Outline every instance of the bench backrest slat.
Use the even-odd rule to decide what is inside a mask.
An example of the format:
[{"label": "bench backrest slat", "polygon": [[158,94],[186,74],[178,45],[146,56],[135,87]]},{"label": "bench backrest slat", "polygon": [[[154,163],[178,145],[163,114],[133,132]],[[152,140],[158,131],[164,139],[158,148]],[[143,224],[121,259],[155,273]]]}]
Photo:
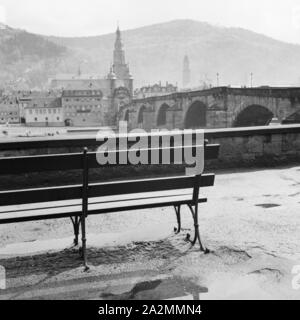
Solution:
[{"label": "bench backrest slat", "polygon": [[78,169],[82,169],[82,153],[72,154],[50,155],[33,156],[17,157],[9,157],[0,159],[0,175],[15,174],[30,173],[35,172],[58,171]]},{"label": "bench backrest slat", "polygon": [[[179,177],[169,177],[150,179],[144,179],[129,181],[122,181],[102,183],[93,183],[88,186],[88,197],[94,197],[109,196],[136,193],[162,191],[193,188],[194,184],[194,176],[181,176]],[[1,206],[6,206],[42,202],[60,201],[63,200],[80,199],[82,196],[82,185],[74,185],[72,186],[66,186],[46,188],[28,189],[22,190],[4,191],[0,192],[0,202]],[[201,176],[200,187],[208,187],[214,185],[214,174],[206,174]]]},{"label": "bench backrest slat", "polygon": [[[83,169],[82,153],[75,153],[73,154],[40,155],[36,156],[16,157],[10,157],[0,158],[0,175],[17,174],[50,171],[63,171],[79,169]],[[204,155],[206,160],[218,159],[219,145],[206,145]],[[183,147],[178,147],[162,148],[158,149],[160,153],[170,151],[171,159],[171,165],[173,162],[173,157],[175,150],[183,153],[185,149],[190,149],[195,155],[196,146],[187,146]],[[100,166],[97,161],[96,152],[88,153],[88,162],[89,168],[98,168],[103,167],[103,165]],[[128,153],[128,151],[112,151],[112,153],[116,153],[117,159],[117,164],[121,153]],[[148,153],[153,152],[153,149],[148,149]],[[109,164],[104,166],[113,166]]]}]

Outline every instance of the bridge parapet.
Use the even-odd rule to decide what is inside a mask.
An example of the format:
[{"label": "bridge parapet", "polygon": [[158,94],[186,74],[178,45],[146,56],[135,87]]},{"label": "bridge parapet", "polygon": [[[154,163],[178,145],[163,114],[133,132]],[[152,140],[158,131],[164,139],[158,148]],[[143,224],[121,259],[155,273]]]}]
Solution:
[{"label": "bridge parapet", "polygon": [[[193,91],[176,92],[171,94],[160,96],[156,96],[140,99],[133,99],[131,105],[124,109],[120,117],[122,119],[127,111],[136,112],[136,117],[132,116],[129,124],[130,128],[141,127],[146,129],[158,127],[158,116],[162,107],[168,106],[166,113],[173,111],[173,115],[163,116],[170,119],[166,123],[166,128],[182,129],[196,125],[199,128],[211,128],[232,127],[238,124],[237,120],[243,111],[251,106],[255,108],[244,117],[249,117],[249,126],[256,125],[268,124],[273,116],[279,119],[279,121],[283,121],[294,113],[300,111],[300,87],[268,87],[246,88],[218,87],[208,89]],[[196,112],[192,118],[199,118],[199,123],[188,123],[186,119],[188,111],[193,107],[196,102],[200,109],[205,104],[206,112]],[[154,114],[146,116],[143,123],[136,121],[144,117],[138,115],[141,110],[145,112],[151,112]],[[251,113],[256,113],[257,119],[252,119]],[[200,118],[205,116],[205,121]],[[259,106],[261,112],[257,112]],[[243,126],[246,121],[242,121]]]}]

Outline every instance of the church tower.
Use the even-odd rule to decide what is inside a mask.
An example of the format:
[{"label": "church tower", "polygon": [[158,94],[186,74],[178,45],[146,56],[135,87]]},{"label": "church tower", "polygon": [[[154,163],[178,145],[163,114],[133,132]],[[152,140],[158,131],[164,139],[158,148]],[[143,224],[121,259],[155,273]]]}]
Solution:
[{"label": "church tower", "polygon": [[189,86],[191,81],[191,75],[189,59],[187,55],[185,55],[183,63],[183,75],[182,82],[183,88],[185,88]]},{"label": "church tower", "polygon": [[116,38],[114,47],[113,60],[113,71],[118,79],[130,79],[131,77],[129,70],[129,68],[125,61],[125,54],[121,37],[121,33],[119,28],[118,26],[116,33]]},{"label": "church tower", "polygon": [[111,106],[109,112],[110,124],[117,125],[119,113],[123,106],[130,104],[133,96],[133,78],[130,73],[128,64],[126,63],[125,56],[125,50],[124,52],[119,25],[116,32],[116,37],[114,46],[113,57],[113,63],[108,74],[106,79],[110,82],[110,90]]}]

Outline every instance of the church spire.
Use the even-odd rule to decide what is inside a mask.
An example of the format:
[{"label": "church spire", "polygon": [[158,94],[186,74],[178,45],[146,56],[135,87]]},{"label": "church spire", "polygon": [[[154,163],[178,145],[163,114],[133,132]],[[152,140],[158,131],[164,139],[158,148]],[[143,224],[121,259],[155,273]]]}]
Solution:
[{"label": "church spire", "polygon": [[116,38],[116,42],[119,42],[117,41],[121,42],[121,32],[119,26],[120,25],[117,25]]},{"label": "church spire", "polygon": [[116,33],[116,37],[114,49],[114,65],[120,65],[125,64],[125,53],[123,49],[123,45],[121,37],[121,33],[119,27],[118,25]]},{"label": "church spire", "polygon": [[113,61],[113,70],[117,77],[117,78],[122,79],[127,79],[130,75],[128,66],[126,65],[125,58],[125,52],[124,52],[120,29],[118,24],[116,32],[116,36],[114,48]]}]

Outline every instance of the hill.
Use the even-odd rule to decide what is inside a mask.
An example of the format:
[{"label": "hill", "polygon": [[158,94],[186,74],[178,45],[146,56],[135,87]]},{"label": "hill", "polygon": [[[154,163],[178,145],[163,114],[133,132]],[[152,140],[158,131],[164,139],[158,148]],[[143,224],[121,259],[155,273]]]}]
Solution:
[{"label": "hill", "polygon": [[[183,58],[186,53],[189,57],[192,73],[192,86],[198,86],[203,79],[216,85],[216,73],[220,73],[220,85],[250,85],[250,74],[253,73],[253,85],[300,85],[300,45],[286,43],[246,30],[238,28],[228,28],[211,25],[207,23],[189,20],[176,20],[170,22],[152,25],[135,29],[122,31],[122,36],[126,53],[126,58],[135,79],[135,86],[139,86],[160,81],[167,81],[181,85]],[[114,33],[99,36],[71,38],[51,37],[31,34],[25,31],[17,30],[8,27],[0,31],[0,65],[2,72],[0,79],[1,84],[9,79],[13,79],[33,85],[46,84],[46,78],[57,73],[75,73],[80,65],[83,73],[91,73],[103,77],[109,71],[109,66],[112,61],[112,54],[115,37]]]},{"label": "hill", "polygon": [[[216,82],[216,73],[220,73],[220,84],[245,85],[250,85],[250,74],[253,73],[253,80],[255,85],[283,85],[300,84],[300,46],[283,42],[246,30],[238,28],[228,28],[211,25],[207,23],[189,20],[177,20],[121,32],[126,52],[126,57],[130,64],[131,71],[135,79],[135,85],[141,85],[156,82],[160,80],[181,83],[183,58],[185,54],[189,55],[192,72],[192,82],[196,87],[204,78],[209,79],[214,85]],[[83,67],[86,73],[96,69],[100,73],[105,74],[111,61],[115,34],[113,33],[108,35],[80,38],[60,38],[50,37],[49,39],[57,44],[71,48],[81,54],[85,61]]]},{"label": "hill", "polygon": [[29,33],[23,30],[15,29],[2,25],[0,29],[0,66],[1,70],[0,77],[0,84],[3,86],[17,86],[20,88],[27,88],[40,87],[40,85],[47,82],[47,76],[51,70],[56,70],[59,65],[61,59],[69,54],[68,49],[62,46],[60,46],[41,36]]}]

